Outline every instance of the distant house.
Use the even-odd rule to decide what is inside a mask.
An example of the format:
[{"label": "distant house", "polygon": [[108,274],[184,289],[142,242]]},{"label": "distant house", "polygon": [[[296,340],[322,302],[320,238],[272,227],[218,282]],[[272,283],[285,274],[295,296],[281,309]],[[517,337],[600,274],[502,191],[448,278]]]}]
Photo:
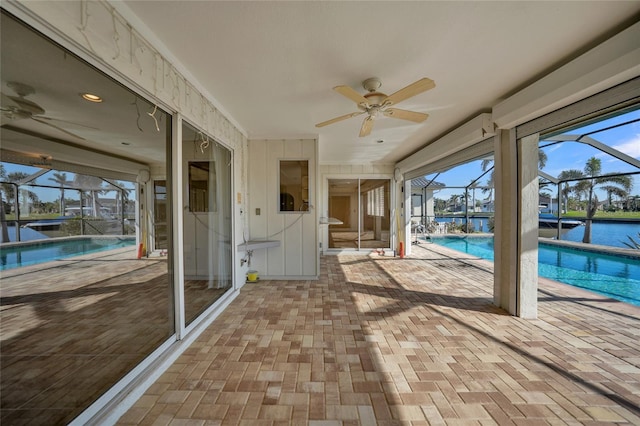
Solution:
[{"label": "distant house", "polygon": [[446,187],[446,185],[442,183],[434,181],[430,181],[423,177],[419,177],[417,178],[411,179],[411,217],[415,219],[419,219],[421,223],[426,223],[433,220],[435,216],[434,201],[434,193]]}]

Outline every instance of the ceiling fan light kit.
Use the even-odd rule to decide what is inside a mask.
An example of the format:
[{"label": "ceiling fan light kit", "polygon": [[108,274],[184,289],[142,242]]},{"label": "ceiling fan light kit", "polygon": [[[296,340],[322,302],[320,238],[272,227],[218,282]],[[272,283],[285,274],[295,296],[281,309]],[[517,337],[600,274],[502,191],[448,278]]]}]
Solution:
[{"label": "ceiling fan light kit", "polygon": [[424,121],[428,118],[428,114],[394,108],[390,107],[409,98],[417,95],[435,87],[434,81],[428,78],[423,78],[388,96],[378,91],[382,84],[379,78],[373,77],[363,81],[362,85],[368,93],[361,95],[349,86],[342,85],[332,88],[337,92],[355,102],[361,111],[348,114],[341,116],[316,124],[316,127],[322,127],[360,115],[364,114],[368,114],[362,124],[359,135],[361,137],[368,136],[371,132],[374,122],[381,114],[388,117],[420,123]]}]

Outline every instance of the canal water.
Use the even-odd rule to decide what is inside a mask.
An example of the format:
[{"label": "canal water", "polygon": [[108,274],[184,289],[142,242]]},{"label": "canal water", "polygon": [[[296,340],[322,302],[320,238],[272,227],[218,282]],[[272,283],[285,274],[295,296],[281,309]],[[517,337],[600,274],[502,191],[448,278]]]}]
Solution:
[{"label": "canal water", "polygon": [[[623,243],[629,242],[629,236],[633,238],[636,242],[640,242],[640,220],[635,222],[617,222],[609,221],[592,223],[592,244],[610,246],[615,247],[630,248]],[[579,226],[570,230],[566,230],[561,236],[560,240],[566,241],[581,242],[584,236],[585,226]],[[488,228],[489,218],[470,218],[476,232],[490,232]],[[458,224],[464,223],[464,218],[460,217],[455,218],[447,217],[437,217],[436,222],[446,222],[450,223],[454,221]]]}]

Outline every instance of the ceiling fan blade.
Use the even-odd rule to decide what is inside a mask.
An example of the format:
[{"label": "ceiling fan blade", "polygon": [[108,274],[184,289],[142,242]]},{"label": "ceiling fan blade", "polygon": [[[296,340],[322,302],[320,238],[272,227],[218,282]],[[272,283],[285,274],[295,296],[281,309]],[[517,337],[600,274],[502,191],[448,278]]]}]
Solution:
[{"label": "ceiling fan blade", "polygon": [[99,130],[100,129],[90,126],[84,125],[79,123],[55,118],[51,117],[41,116],[33,117],[42,120],[55,121],[57,122],[69,124],[74,126],[83,127],[89,129],[95,130]]},{"label": "ceiling fan blade", "polygon": [[434,81],[428,78],[423,78],[419,80],[394,93],[386,98],[383,102],[383,104],[388,106],[396,104],[404,100],[414,96],[431,89],[435,87]]},{"label": "ceiling fan blade", "polygon": [[39,119],[35,117],[31,117],[33,120],[45,125],[49,126],[55,129],[73,137],[76,138],[83,140],[87,140],[86,139],[80,136],[65,130],[57,126],[47,122]]},{"label": "ceiling fan blade", "polygon": [[336,91],[346,97],[357,103],[358,105],[369,106],[368,100],[362,95],[357,92],[349,86],[341,85],[343,86],[337,86],[332,89]]},{"label": "ceiling fan blade", "polygon": [[328,120],[324,122],[319,123],[314,126],[318,127],[322,127],[341,121],[354,117],[359,115],[364,114],[364,111],[360,112],[356,112],[348,114]]},{"label": "ceiling fan blade", "polygon": [[[45,110],[41,106],[34,102],[23,97],[11,96],[6,95],[6,98],[8,98],[16,105],[18,109],[32,115],[44,114]],[[4,98],[3,101],[4,104]]]},{"label": "ceiling fan blade", "polygon": [[11,107],[16,108],[20,107],[19,106],[19,105],[11,96],[7,95],[4,93],[0,93],[1,97],[1,101],[0,104],[3,109],[7,109]]},{"label": "ceiling fan blade", "polygon": [[359,136],[362,137],[368,136],[370,134],[373,127],[374,121],[373,117],[369,116],[368,115],[363,122],[360,132]]},{"label": "ceiling fan blade", "polygon": [[394,108],[389,108],[383,111],[383,113],[386,116],[394,118],[406,120],[418,123],[425,121],[429,116],[428,114],[411,111]]}]

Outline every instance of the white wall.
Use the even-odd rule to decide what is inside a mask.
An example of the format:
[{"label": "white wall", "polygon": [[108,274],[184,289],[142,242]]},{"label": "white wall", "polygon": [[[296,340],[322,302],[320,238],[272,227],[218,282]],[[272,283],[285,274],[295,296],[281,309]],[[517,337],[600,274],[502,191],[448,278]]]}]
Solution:
[{"label": "white wall", "polygon": [[[289,279],[305,279],[316,278],[319,274],[318,232],[317,185],[317,141],[312,139],[302,140],[249,140],[249,168],[247,198],[249,202],[247,206],[248,228],[244,230],[245,238],[249,240],[278,240],[281,246],[254,250],[250,269],[258,271],[260,278]],[[292,212],[280,213],[279,160],[309,160],[309,198],[310,208],[308,212]],[[260,215],[257,214],[256,209],[260,209]]]}]

